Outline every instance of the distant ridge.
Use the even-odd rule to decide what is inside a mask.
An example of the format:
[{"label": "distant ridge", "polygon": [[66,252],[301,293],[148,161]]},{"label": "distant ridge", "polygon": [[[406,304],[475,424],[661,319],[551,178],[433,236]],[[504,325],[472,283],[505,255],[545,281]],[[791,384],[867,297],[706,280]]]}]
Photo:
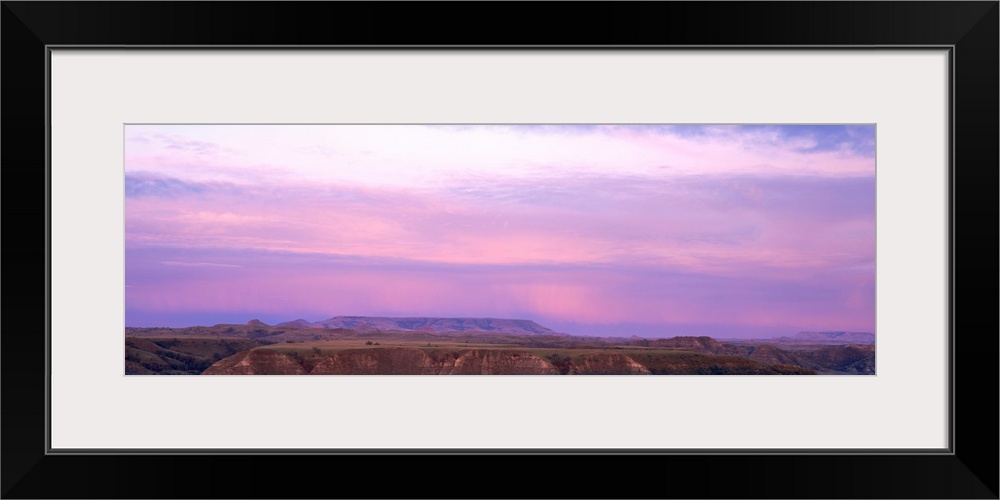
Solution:
[{"label": "distant ridge", "polygon": [[275,326],[284,327],[310,328],[311,323],[304,319],[296,319],[296,320],[284,322],[278,324]]},{"label": "distant ridge", "polygon": [[[336,316],[328,319],[312,323],[302,327],[331,329],[342,328],[360,331],[413,331],[433,333],[464,331],[482,331],[506,334],[537,335],[557,335],[557,333],[530,320],[516,319],[484,318],[405,317]],[[305,320],[297,320],[289,323],[297,323]]]},{"label": "distant ridge", "polygon": [[774,339],[786,343],[819,343],[842,344],[875,344],[875,334],[870,332],[825,331],[821,332],[800,332],[790,338],[786,336]]}]

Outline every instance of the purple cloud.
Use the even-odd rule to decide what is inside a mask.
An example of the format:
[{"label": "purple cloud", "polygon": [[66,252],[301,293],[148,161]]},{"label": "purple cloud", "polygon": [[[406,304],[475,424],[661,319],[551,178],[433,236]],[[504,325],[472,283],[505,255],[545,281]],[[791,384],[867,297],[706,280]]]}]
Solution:
[{"label": "purple cloud", "polygon": [[[657,330],[719,331],[736,337],[771,328],[784,335],[789,328],[874,330],[875,192],[873,127],[724,127],[629,126],[297,127],[226,127],[130,127],[126,151],[126,315],[129,325],[188,323],[196,318],[273,315],[280,321],[302,317],[318,319],[335,314],[432,315],[528,317],[588,333]],[[593,154],[581,156],[573,147],[588,147]]]}]

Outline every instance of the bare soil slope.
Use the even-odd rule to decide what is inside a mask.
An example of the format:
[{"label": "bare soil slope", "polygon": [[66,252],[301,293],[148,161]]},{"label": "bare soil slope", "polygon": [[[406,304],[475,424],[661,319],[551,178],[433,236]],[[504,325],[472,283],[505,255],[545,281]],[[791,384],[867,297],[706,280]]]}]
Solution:
[{"label": "bare soil slope", "polygon": [[626,375],[651,374],[650,370],[630,357],[619,353],[597,353],[582,356],[579,360],[574,360],[568,372],[570,374],[601,375]]},{"label": "bare soil slope", "polygon": [[303,375],[307,372],[298,362],[291,357],[274,349],[266,348],[258,348],[239,353],[219,361],[205,370],[202,374],[209,375]]},{"label": "bare soil slope", "polygon": [[312,369],[311,374],[347,375],[429,375],[438,374],[441,370],[441,366],[422,350],[414,348],[381,348],[379,349],[350,349],[341,351],[317,363]]},{"label": "bare soil slope", "polygon": [[560,374],[555,366],[543,359],[526,352],[509,350],[483,350],[477,349],[459,353],[459,357],[455,359],[452,366],[446,366],[442,374],[471,375],[549,375]]}]

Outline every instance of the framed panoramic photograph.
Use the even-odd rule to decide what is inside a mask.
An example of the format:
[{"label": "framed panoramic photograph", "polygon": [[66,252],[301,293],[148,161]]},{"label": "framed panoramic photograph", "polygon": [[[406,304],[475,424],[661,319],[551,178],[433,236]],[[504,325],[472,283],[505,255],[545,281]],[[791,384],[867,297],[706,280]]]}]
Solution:
[{"label": "framed panoramic photograph", "polygon": [[872,125],[653,125],[537,124],[525,125],[125,124],[125,374],[214,375],[875,375],[876,126]]},{"label": "framed panoramic photograph", "polygon": [[[947,451],[947,51],[928,49],[905,54],[771,51],[645,51],[548,50],[476,52],[380,49],[303,52],[290,58],[282,52],[168,51],[124,53],[83,50],[52,53],[52,445],[55,450],[147,449],[470,450],[908,450]],[[296,406],[261,404],[252,420],[189,421],[167,411],[132,419],[128,410],[167,400],[222,407],[297,395]],[[742,64],[783,76],[782,85],[760,83],[740,94],[696,100],[689,88],[703,85],[717,69]],[[299,83],[297,99],[253,106],[254,123],[241,118],[249,98],[276,84],[259,75],[261,69]],[[414,65],[422,68],[423,83],[387,94],[365,90]],[[531,407],[549,415],[589,401],[589,410],[554,429],[537,429]],[[221,96],[209,108],[179,89],[193,71],[203,78],[197,92]],[[629,98],[578,103],[617,82],[628,82]],[[143,427],[180,424],[193,427],[181,436],[141,433]],[[470,109],[453,86],[495,96]],[[98,205],[78,185],[107,175]],[[279,435],[257,432],[259,421],[297,421]],[[105,235],[83,248],[58,242],[81,232]],[[76,335],[81,317],[115,337]],[[378,433],[315,433],[329,424],[341,428],[379,427]],[[885,224],[895,209],[922,220],[920,225]],[[756,410],[734,421],[727,414],[734,401]],[[813,95],[821,82],[841,90],[818,103]],[[860,72],[873,77],[861,94],[848,91]],[[631,426],[606,428],[627,406]],[[779,99],[809,102],[810,107],[761,105]],[[714,433],[676,433],[672,429],[706,425]],[[434,408],[461,395],[446,419]],[[485,412],[498,426],[477,435]],[[530,72],[539,82],[518,88],[515,81]],[[903,84],[924,106],[893,90]],[[160,99],[141,101],[130,92],[156,93]],[[94,166],[78,168],[82,154]]]},{"label": "framed panoramic photograph", "polygon": [[[448,467],[458,489],[481,487],[484,455],[509,468],[571,460],[598,478],[584,488],[561,482],[527,496],[683,497],[900,497],[997,498],[996,428],[974,423],[996,421],[995,391],[996,315],[960,298],[995,292],[996,241],[998,4],[990,3],[641,4],[627,19],[719,19],[699,33],[639,22],[649,39],[623,33],[608,41],[585,30],[524,47],[490,29],[442,42],[424,30],[400,40],[414,7],[308,3],[3,3],[6,103],[3,158],[17,204],[8,196],[8,215],[24,214],[25,234],[38,234],[39,290],[9,299],[4,358],[4,497],[295,497],[313,495],[286,479],[318,465],[356,476]],[[241,473],[266,469],[277,483],[218,481],[198,471]],[[645,465],[676,471],[677,479],[648,476],[622,492],[620,479]],[[373,485],[366,496],[414,497],[401,483]],[[24,237],[10,238],[8,255],[29,256]],[[500,484],[488,496],[524,496],[517,486]],[[170,480],[137,480],[166,466]],[[583,4],[580,15],[607,16]],[[683,474],[689,489],[671,486]]]}]

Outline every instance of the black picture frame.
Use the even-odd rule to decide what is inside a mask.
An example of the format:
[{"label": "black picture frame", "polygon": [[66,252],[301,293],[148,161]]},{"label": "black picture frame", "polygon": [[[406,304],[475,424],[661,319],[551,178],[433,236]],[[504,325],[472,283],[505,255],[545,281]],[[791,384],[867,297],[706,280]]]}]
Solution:
[{"label": "black picture frame", "polygon": [[[388,497],[541,497],[668,498],[998,498],[997,312],[998,142],[999,2],[680,2],[555,4],[544,10],[539,4],[441,3],[209,2],[2,2],[2,7],[2,151],[5,239],[1,250],[9,268],[2,324],[2,497],[7,498],[115,498],[284,498],[349,496]],[[414,46],[628,46],[853,47],[857,48],[950,46],[952,66],[952,160],[951,253],[952,453],[924,454],[730,454],[608,455],[516,453],[483,457],[476,453],[454,454],[268,455],[206,453],[57,455],[46,453],[46,387],[49,266],[47,176],[47,47],[164,46]],[[340,487],[302,471],[329,470]],[[570,478],[555,472],[556,463],[576,472]]]}]

